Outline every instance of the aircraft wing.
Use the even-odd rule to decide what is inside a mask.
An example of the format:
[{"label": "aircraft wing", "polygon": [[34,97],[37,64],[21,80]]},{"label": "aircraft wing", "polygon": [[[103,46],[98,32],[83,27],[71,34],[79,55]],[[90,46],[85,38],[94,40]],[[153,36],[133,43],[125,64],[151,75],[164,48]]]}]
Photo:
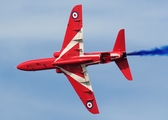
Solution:
[{"label": "aircraft wing", "polygon": [[98,114],[99,112],[96,101],[89,78],[87,70],[85,65],[78,65],[74,66],[75,65],[71,66],[67,66],[59,67],[63,72],[66,76],[73,87],[81,100],[82,101],[84,105],[88,110],[89,111],[94,114]]},{"label": "aircraft wing", "polygon": [[83,29],[82,12],[82,5],[76,5],[72,10],[70,14],[69,20],[66,31],[64,38],[64,39],[60,53],[59,57],[56,60],[56,61],[62,58],[65,59],[69,57],[76,56],[84,55],[83,38]]},{"label": "aircraft wing", "polygon": [[[55,62],[63,60],[68,59],[75,56],[80,56],[84,55],[83,38],[83,34],[82,9],[82,5],[76,5],[72,10],[70,14],[69,20],[66,31],[62,47],[59,57],[55,60]],[[56,67],[62,70],[62,71],[66,76],[72,85],[78,95],[86,108],[92,113],[94,114],[98,114],[99,113],[98,109],[94,95],[91,85],[88,75],[86,67],[86,65],[82,64],[83,65],[77,64],[73,64],[75,65],[70,65],[58,66]]]}]

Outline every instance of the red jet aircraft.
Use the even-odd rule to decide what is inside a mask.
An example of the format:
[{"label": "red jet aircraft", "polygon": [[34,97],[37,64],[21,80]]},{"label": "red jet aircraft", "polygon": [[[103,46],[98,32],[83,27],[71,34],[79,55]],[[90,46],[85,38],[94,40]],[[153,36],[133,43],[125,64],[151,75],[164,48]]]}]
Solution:
[{"label": "red jet aircraft", "polygon": [[58,73],[64,73],[64,74],[72,85],[79,97],[83,103],[87,110],[94,114],[98,114],[99,112],[95,97],[93,91],[89,78],[88,73],[86,67],[90,65],[111,63],[109,62],[115,61],[115,62],[121,71],[128,80],[132,80],[132,76],[131,73],[126,56],[125,37],[124,33],[124,29],[121,29],[118,34],[114,47],[112,51],[102,52],[100,52],[84,53],[83,36],[83,30],[82,9],[82,5],[76,5],[72,10],[70,14],[69,21],[68,23],[66,32],[63,43],[62,48],[59,52],[54,52],[53,57],[49,58],[38,59],[32,60],[27,61],[20,64],[16,67],[20,70],[29,71],[34,71],[50,69],[56,69],[57,74]]}]

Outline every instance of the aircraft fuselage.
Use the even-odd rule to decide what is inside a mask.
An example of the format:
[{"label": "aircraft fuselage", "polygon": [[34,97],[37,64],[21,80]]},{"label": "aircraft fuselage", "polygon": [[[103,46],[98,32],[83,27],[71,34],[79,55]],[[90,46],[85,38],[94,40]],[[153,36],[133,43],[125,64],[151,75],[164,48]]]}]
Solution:
[{"label": "aircraft fuselage", "polygon": [[[51,69],[60,69],[56,66],[68,66],[75,65],[80,64],[78,65],[84,64],[88,66],[90,65],[99,64],[103,64],[108,63],[121,58],[126,57],[125,54],[126,56],[125,52],[98,52],[88,53],[84,53],[84,55],[79,56],[75,56],[64,59],[60,59],[59,61],[55,61],[59,56],[59,52],[56,52],[52,55],[55,56],[51,58],[47,58],[37,59],[26,61],[18,65],[17,68],[21,70],[28,71],[35,71]],[[59,71],[58,73],[60,73]]]}]

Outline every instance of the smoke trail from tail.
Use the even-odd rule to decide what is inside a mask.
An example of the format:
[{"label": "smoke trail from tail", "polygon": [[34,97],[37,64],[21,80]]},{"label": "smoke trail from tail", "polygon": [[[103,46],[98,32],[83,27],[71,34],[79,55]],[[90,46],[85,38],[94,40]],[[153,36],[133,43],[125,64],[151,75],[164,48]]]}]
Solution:
[{"label": "smoke trail from tail", "polygon": [[168,45],[164,46],[161,46],[163,47],[157,48],[157,47],[150,50],[143,50],[135,51],[127,53],[128,56],[156,56],[154,55],[163,56],[168,56]]}]

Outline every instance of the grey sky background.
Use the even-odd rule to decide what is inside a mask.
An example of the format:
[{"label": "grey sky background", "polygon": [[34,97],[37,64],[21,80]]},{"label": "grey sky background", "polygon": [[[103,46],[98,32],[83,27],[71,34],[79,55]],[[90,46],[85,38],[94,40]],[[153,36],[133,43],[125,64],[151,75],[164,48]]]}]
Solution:
[{"label": "grey sky background", "polygon": [[0,5],[0,61],[0,120],[36,120],[69,119],[78,120],[93,119],[100,120],[104,119],[115,120],[159,120],[157,119],[167,120],[168,116],[168,73],[168,58],[156,56],[152,57],[128,57],[134,80],[131,82],[127,81],[114,63],[103,65],[89,66],[88,70],[93,89],[95,94],[100,112],[100,115],[93,115],[87,111],[73,89],[69,82],[63,74],[56,74],[55,70],[32,72],[24,72],[16,69],[17,64],[26,60],[47,57],[52,57],[53,52],[60,50],[64,36],[71,9],[77,4],[83,4],[83,11],[85,52],[102,51],[107,51],[112,50],[118,31],[124,27],[126,34],[126,38],[127,50],[130,51],[153,48],[168,44],[168,13],[168,1],[164,0],[157,1],[147,0],[149,1],[117,0],[105,0],[101,1],[91,0],[80,1],[74,0],[69,1],[45,0],[7,0],[3,1],[1,0]]}]

